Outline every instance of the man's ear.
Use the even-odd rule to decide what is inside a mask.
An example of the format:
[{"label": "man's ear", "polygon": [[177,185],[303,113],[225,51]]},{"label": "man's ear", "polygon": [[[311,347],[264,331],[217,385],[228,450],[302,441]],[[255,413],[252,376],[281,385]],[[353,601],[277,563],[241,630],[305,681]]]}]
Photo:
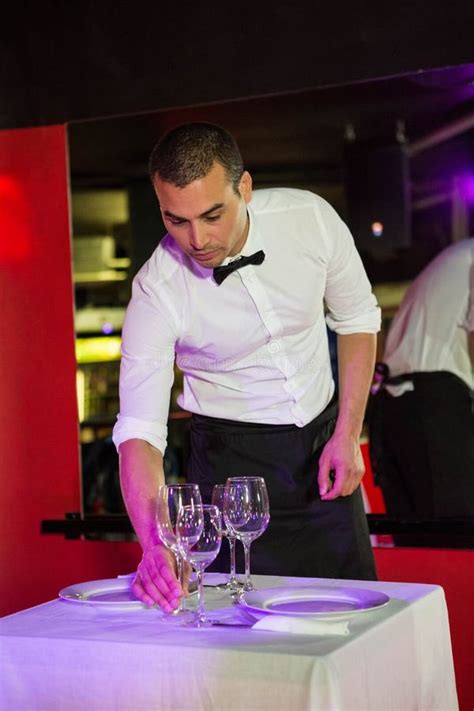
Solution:
[{"label": "man's ear", "polygon": [[247,204],[251,201],[252,197],[252,177],[248,171],[244,171],[240,180],[239,189],[240,193],[244,200]]}]

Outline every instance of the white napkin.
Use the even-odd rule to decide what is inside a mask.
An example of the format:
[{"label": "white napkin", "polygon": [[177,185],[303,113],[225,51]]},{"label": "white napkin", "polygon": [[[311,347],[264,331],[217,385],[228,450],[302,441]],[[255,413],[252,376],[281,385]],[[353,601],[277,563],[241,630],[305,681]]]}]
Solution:
[{"label": "white napkin", "polygon": [[322,620],[307,616],[303,617],[276,615],[269,614],[262,618],[253,625],[252,629],[320,636],[332,635],[345,636],[349,635],[349,629],[348,622],[343,620]]}]

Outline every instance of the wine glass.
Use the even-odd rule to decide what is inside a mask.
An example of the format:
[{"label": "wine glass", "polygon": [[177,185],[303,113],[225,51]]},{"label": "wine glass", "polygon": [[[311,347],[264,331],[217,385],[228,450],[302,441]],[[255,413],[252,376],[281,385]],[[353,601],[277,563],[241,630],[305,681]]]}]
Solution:
[{"label": "wine glass", "polygon": [[227,528],[243,543],[245,554],[245,581],[242,592],[247,592],[255,590],[250,575],[250,547],[252,542],[266,530],[270,518],[268,493],[264,479],[260,477],[233,477],[227,479],[224,503],[224,518]]},{"label": "wine glass", "polygon": [[[183,506],[199,507],[203,505],[198,484],[177,484],[159,486],[157,504],[157,515],[156,519],[159,537],[166,547],[174,553],[176,559],[178,576],[179,581],[182,587],[184,584],[184,567],[183,560],[178,545],[176,534],[176,526],[179,512]],[[178,608],[174,612],[174,614],[181,614],[185,612],[184,598],[181,596]]]},{"label": "wine glass", "polygon": [[213,487],[211,503],[218,507],[222,515],[223,524],[221,534],[226,537],[229,543],[230,553],[230,574],[226,582],[223,586],[217,586],[223,589],[228,590],[231,596],[237,594],[241,586],[236,576],[236,561],[235,554],[236,536],[226,525],[223,519],[225,492],[226,488],[225,485],[217,484]]},{"label": "wine glass", "polygon": [[216,557],[220,549],[222,537],[221,533],[222,527],[220,510],[214,505],[191,506],[187,505],[180,509],[176,526],[176,536],[181,556],[194,568],[197,574],[198,588],[198,599],[196,613],[190,625],[194,627],[207,627],[214,623],[206,617],[203,592],[203,572]]}]

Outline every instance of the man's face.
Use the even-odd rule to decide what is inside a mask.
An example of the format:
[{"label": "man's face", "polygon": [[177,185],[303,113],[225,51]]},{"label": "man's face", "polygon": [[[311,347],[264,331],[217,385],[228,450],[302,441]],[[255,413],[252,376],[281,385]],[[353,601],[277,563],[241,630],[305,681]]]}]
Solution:
[{"label": "man's face", "polygon": [[168,231],[184,252],[203,267],[212,268],[221,264],[225,258],[239,253],[246,241],[248,230],[247,203],[251,201],[252,191],[251,175],[247,172],[243,173],[239,186],[239,194],[235,193],[222,165],[215,162],[210,172],[204,177],[196,180],[182,188],[155,177],[154,186],[165,225]]}]

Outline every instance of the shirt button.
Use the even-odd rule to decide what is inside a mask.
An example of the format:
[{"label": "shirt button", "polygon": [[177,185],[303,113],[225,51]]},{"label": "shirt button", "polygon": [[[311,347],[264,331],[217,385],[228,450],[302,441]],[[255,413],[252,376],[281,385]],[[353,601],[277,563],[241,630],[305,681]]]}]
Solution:
[{"label": "shirt button", "polygon": [[267,349],[269,353],[274,354],[280,351],[281,347],[281,343],[277,340],[271,340],[267,345]]}]

